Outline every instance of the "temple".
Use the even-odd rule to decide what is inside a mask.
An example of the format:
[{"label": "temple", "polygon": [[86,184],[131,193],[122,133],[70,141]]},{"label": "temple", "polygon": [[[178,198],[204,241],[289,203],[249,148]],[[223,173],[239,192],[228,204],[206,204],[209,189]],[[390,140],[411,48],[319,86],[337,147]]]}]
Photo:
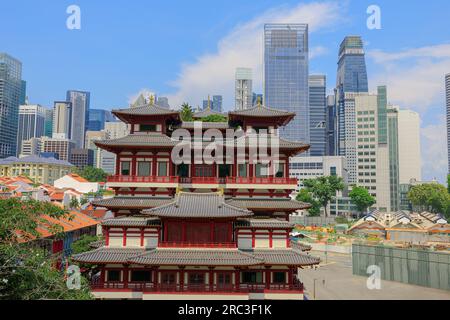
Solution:
[{"label": "temple", "polygon": [[[290,236],[293,226],[289,221],[289,215],[298,210],[308,208],[306,204],[290,199],[297,186],[297,180],[289,177],[289,158],[309,149],[309,145],[299,142],[286,141],[278,136],[278,128],[287,124],[294,118],[295,114],[269,108],[259,104],[251,109],[228,113],[228,122],[202,122],[210,113],[196,114],[196,122],[182,122],[180,112],[159,107],[152,101],[147,105],[112,112],[129,126],[130,134],[124,138],[96,142],[97,146],[117,155],[116,174],[108,178],[108,187],[115,190],[115,197],[94,202],[95,206],[111,210],[116,218],[103,222],[104,242],[98,244],[93,251],[73,256],[74,261],[98,266],[100,273],[93,279],[92,292],[98,299],[140,299],[149,300],[174,299],[304,299],[303,288],[298,269],[319,264],[320,260],[305,253],[309,248],[290,242]],[[211,154],[216,161],[211,161],[201,154]],[[262,145],[263,153],[259,148],[255,157],[255,145]],[[183,161],[174,160],[174,154],[180,154]],[[229,132],[240,132],[230,138]],[[224,161],[217,160],[222,152]]]}]

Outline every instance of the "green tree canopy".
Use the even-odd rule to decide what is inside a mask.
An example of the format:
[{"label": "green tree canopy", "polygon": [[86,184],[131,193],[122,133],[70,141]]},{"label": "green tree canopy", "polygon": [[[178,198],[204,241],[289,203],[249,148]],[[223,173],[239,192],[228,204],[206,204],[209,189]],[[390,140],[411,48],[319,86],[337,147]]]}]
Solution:
[{"label": "green tree canopy", "polygon": [[376,199],[372,196],[366,188],[360,187],[355,186],[350,193],[349,196],[351,198],[352,202],[357,208],[360,213],[364,213],[368,211],[366,210],[376,203]]},{"label": "green tree canopy", "polygon": [[[70,219],[68,212],[50,203],[31,200],[20,200],[15,198],[0,199],[0,299],[17,300],[58,299],[92,299],[87,283],[83,276],[80,290],[71,290],[67,287],[65,277],[59,270],[55,269],[56,258],[40,248],[36,248],[32,240],[40,237],[37,227],[41,224],[45,224],[46,228],[58,237],[63,233],[62,227],[49,225],[48,221],[41,218],[44,214],[56,219],[64,217]],[[39,241],[52,241],[49,239],[42,239]]]},{"label": "green tree canopy", "polygon": [[88,166],[81,170],[77,168],[72,171],[90,182],[106,182],[108,174],[102,169],[100,168],[96,168],[89,166]]},{"label": "green tree canopy", "polygon": [[93,249],[89,246],[93,243],[100,240],[100,238],[96,236],[86,235],[82,235],[84,236],[81,236],[79,240],[78,240],[72,244],[72,254],[78,254],[86,252],[91,250]]},{"label": "green tree canopy", "polygon": [[187,122],[193,121],[193,108],[186,102],[182,104],[181,111],[181,120]]},{"label": "green tree canopy", "polygon": [[307,209],[310,216],[320,216],[320,210],[321,206],[319,202],[313,198],[313,197],[309,191],[305,189],[301,189],[296,198],[297,201],[300,201],[311,205],[311,208]]},{"label": "green tree canopy", "polygon": [[225,122],[225,124],[228,120],[228,118],[226,116],[217,114],[212,114],[214,115],[210,115],[202,119],[203,122]]},{"label": "green tree canopy", "polygon": [[315,179],[306,180],[304,183],[305,189],[310,192],[313,198],[320,203],[324,209],[325,215],[326,218],[328,215],[328,210],[327,206],[336,196],[337,192],[342,191],[345,186],[342,178],[335,176],[326,176],[322,177],[319,177]]},{"label": "green tree canopy", "polygon": [[442,214],[449,218],[450,218],[450,196],[447,189],[442,185],[438,183],[426,183],[428,184],[423,184],[412,187],[408,194],[408,198],[413,205],[415,211],[428,211],[433,213]]}]

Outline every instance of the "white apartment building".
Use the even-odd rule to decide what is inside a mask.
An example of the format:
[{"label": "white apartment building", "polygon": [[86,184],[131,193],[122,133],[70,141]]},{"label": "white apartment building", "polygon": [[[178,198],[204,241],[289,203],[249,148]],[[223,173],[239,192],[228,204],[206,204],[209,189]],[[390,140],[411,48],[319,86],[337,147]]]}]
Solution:
[{"label": "white apartment building", "polygon": [[243,110],[251,108],[253,103],[253,94],[252,81],[253,77],[251,68],[237,68],[235,76],[235,110]]},{"label": "white apartment building", "polygon": [[[385,212],[390,210],[390,178],[389,155],[389,145],[383,141],[379,141],[379,129],[378,99],[378,95],[368,94],[363,95],[359,95],[355,97],[356,126],[357,163],[357,186],[364,187],[375,197],[377,201],[374,207],[381,211]],[[387,136],[387,126],[383,129],[386,131],[385,135]],[[382,114],[379,118],[383,118]]]},{"label": "white apartment building", "polygon": [[409,184],[410,180],[413,179],[417,181],[422,181],[421,143],[420,138],[420,117],[418,113],[411,110],[403,110],[398,107],[394,107],[398,110],[398,132],[399,154],[399,184]]}]

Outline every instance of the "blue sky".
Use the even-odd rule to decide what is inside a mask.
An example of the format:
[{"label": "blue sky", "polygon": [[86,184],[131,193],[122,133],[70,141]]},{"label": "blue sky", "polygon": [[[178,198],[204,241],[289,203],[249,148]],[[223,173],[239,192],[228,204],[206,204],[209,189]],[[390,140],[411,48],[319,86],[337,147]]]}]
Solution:
[{"label": "blue sky", "polygon": [[[424,171],[424,179],[438,178],[442,181],[446,173],[446,143],[444,113],[444,74],[450,72],[450,27],[450,2],[446,0],[412,1],[401,0],[395,1],[374,0],[322,1],[216,0],[212,1],[194,0],[189,1],[77,0],[17,0],[2,2],[0,14],[0,51],[9,53],[23,62],[23,78],[27,80],[30,102],[51,106],[53,101],[64,98],[67,89],[90,90],[92,97],[91,108],[125,107],[132,98],[144,89],[170,97],[171,105],[186,101],[196,106],[209,94],[223,94],[226,109],[231,109],[233,102],[233,81],[234,67],[254,67],[256,91],[262,91],[262,25],[267,22],[310,22],[311,73],[325,73],[328,77],[328,86],[331,91],[335,83],[338,46],[345,35],[354,34],[363,36],[366,46],[370,87],[374,89],[377,84],[387,84],[391,102],[420,112],[422,119],[422,136]],[[381,6],[382,30],[368,30],[366,8],[372,4]],[[81,30],[66,29],[67,7],[73,3],[81,8]]]}]

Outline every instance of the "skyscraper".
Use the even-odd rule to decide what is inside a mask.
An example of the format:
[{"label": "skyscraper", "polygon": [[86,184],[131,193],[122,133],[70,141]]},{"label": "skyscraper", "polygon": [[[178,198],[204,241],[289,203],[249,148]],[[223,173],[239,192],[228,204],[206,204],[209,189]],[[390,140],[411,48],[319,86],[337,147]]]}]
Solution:
[{"label": "skyscraper", "polygon": [[212,106],[212,110],[218,112],[222,112],[223,110],[223,97],[220,95],[214,95],[213,98]]},{"label": "skyscraper", "polygon": [[450,174],[450,73],[448,74],[447,74],[445,78],[446,88],[446,106],[447,124],[447,128],[448,148],[448,171]]},{"label": "skyscraper", "polygon": [[399,114],[397,109],[390,106],[387,110],[387,130],[389,150],[389,159],[390,181],[390,200],[391,204],[390,208],[392,212],[397,212],[400,208],[400,191],[399,174],[400,170],[399,155],[399,140],[398,136],[399,124]]},{"label": "skyscraper", "polygon": [[66,139],[71,139],[71,130],[72,106],[71,102],[63,101],[57,101],[54,103],[53,116],[53,124],[52,137]]},{"label": "skyscraper", "polygon": [[264,29],[264,102],[266,106],[297,113],[297,117],[287,126],[280,130],[280,135],[286,139],[310,143],[309,96],[308,84],[309,70],[308,24],[266,24]]},{"label": "skyscraper", "polygon": [[235,110],[242,110],[251,108],[253,106],[252,102],[253,98],[252,83],[253,82],[252,69],[250,68],[237,68],[235,76]]},{"label": "skyscraper", "polygon": [[337,123],[336,100],[336,95],[328,95],[327,98],[327,138],[326,136],[327,141],[327,145],[326,154],[329,156],[335,156],[337,153],[336,149],[337,143],[336,138],[337,140]]},{"label": "skyscraper", "polygon": [[365,55],[362,38],[359,36],[347,36],[340,45],[337,78],[337,88],[342,90],[343,92],[364,93],[368,93],[368,80],[365,59]]},{"label": "skyscraper", "polygon": [[18,60],[5,53],[0,53],[0,158],[3,158],[16,155],[17,147],[17,137],[18,119],[20,99],[22,90],[22,82],[21,78],[22,74],[22,63]]},{"label": "skyscraper", "polygon": [[72,106],[71,136],[71,138],[75,143],[77,148],[84,148],[85,140],[85,134],[87,130],[89,118],[90,98],[90,93],[82,91],[69,90],[67,93],[66,101],[71,102]]},{"label": "skyscraper", "polygon": [[27,82],[24,80],[22,80],[21,83],[21,90],[20,101],[20,105],[24,105],[27,104]]},{"label": "skyscraper", "polygon": [[111,112],[107,110],[99,109],[90,109],[89,112],[89,118],[87,131],[100,131],[104,129],[106,121],[107,122],[113,122],[116,120],[115,119]]},{"label": "skyscraper", "polygon": [[21,105],[19,108],[19,118],[17,136],[17,154],[20,154],[22,149],[22,142],[28,140],[32,138],[39,138],[44,136],[45,130],[45,108],[39,105]]},{"label": "skyscraper", "polygon": [[361,37],[357,36],[348,36],[341,42],[339,53],[336,90],[336,104],[335,111],[337,115],[336,126],[337,131],[336,136],[336,154],[347,157],[347,162],[349,173],[349,183],[354,185],[357,181],[356,172],[356,158],[357,154],[356,147],[356,130],[355,97],[359,95],[368,93],[368,85],[367,74],[363,44]]},{"label": "skyscraper", "polygon": [[311,146],[310,153],[311,156],[326,156],[327,126],[327,110],[326,87],[326,75],[311,75],[309,78],[309,97],[310,119],[310,142]]},{"label": "skyscraper", "polygon": [[52,137],[53,131],[53,114],[54,110],[52,109],[45,109],[45,121],[44,136],[51,137]]}]

